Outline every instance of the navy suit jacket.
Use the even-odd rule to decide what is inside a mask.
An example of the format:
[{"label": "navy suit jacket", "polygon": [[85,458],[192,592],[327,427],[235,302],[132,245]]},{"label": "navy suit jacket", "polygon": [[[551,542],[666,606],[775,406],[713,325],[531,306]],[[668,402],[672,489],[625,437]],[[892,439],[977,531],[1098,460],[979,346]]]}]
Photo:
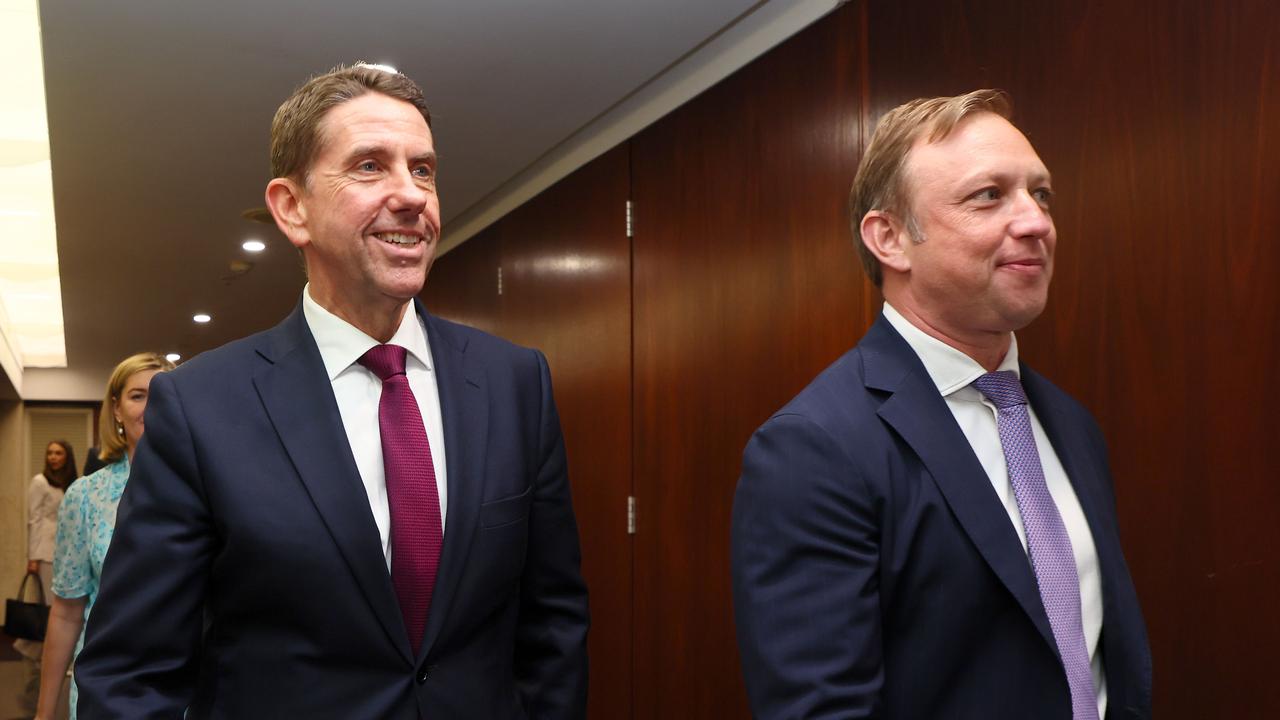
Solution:
[{"label": "navy suit jacket", "polygon": [[191,718],[575,718],[585,709],[587,606],[561,433],[546,363],[541,354],[429,315],[415,305],[425,322],[435,367],[444,427],[449,505],[438,578],[421,650],[412,654],[372,514],[316,344],[299,307],[278,327],[201,355],[151,382],[145,434],[137,451],[76,672],[80,718],[180,718],[187,707]]},{"label": "navy suit jacket", "polygon": [[[886,718],[894,720],[1070,720],[1071,706],[1068,685],[1027,555],[982,466],[917,355],[882,315],[860,342],[758,430],[747,447],[733,511],[732,560],[736,624],[745,680],[754,713],[761,718]],[[1109,719],[1150,717],[1150,657],[1143,619],[1120,546],[1105,444],[1098,427],[1083,407],[1026,366],[1021,367],[1024,388],[1073,485],[1093,535],[1101,572],[1104,616],[1100,642],[1107,682]]]}]

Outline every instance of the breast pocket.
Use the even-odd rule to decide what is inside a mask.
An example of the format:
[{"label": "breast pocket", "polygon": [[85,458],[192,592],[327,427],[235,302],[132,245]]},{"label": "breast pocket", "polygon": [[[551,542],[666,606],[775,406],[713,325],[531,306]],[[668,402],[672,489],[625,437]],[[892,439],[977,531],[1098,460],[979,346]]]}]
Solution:
[{"label": "breast pocket", "polygon": [[527,520],[532,499],[532,487],[528,487],[524,492],[517,495],[492,501],[481,505],[480,512],[480,521],[483,529],[495,529]]}]

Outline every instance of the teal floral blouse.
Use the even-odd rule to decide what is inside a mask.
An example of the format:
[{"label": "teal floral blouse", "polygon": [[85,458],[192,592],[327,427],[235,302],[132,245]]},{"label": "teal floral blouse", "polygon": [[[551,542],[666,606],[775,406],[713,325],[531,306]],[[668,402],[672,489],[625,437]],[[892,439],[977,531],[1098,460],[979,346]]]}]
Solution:
[{"label": "teal floral blouse", "polygon": [[[68,489],[59,510],[54,553],[52,590],[57,596],[67,599],[86,597],[85,617],[86,623],[97,596],[102,565],[113,534],[118,504],[129,476],[130,464],[126,457],[72,483]],[[70,689],[70,720],[75,720],[78,692],[73,680]],[[83,630],[74,651],[77,657],[83,645],[84,636]]]}]

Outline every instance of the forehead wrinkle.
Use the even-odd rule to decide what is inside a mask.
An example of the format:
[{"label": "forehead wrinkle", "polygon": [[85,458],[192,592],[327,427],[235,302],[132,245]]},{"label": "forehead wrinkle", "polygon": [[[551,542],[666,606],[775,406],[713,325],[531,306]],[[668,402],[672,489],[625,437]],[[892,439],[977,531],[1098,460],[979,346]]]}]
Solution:
[{"label": "forehead wrinkle", "polygon": [[[346,100],[329,109],[317,122],[317,140],[313,162],[324,155],[343,132],[348,143],[354,142],[359,146],[369,146],[368,142],[360,143],[360,137],[370,132],[380,134],[386,132],[388,126],[398,127],[402,137],[414,136],[414,142],[424,141],[434,155],[433,134],[421,115],[398,117],[395,113],[388,111],[376,113],[365,107],[371,98],[388,100],[412,108],[409,103],[374,92],[367,92]],[[377,140],[374,145],[385,144]]]},{"label": "forehead wrinkle", "polygon": [[[907,156],[905,171],[913,181],[922,173],[921,162],[926,161],[932,169],[911,186],[917,190],[926,185],[936,184],[940,187],[963,187],[973,185],[979,180],[993,179],[1003,183],[1025,177],[1030,184],[1048,184],[1051,175],[1026,136],[1009,122],[995,116],[978,115],[962,120],[946,138],[931,142],[926,136],[918,139]],[[974,125],[985,120],[988,124],[993,117],[999,121],[976,129]]]}]

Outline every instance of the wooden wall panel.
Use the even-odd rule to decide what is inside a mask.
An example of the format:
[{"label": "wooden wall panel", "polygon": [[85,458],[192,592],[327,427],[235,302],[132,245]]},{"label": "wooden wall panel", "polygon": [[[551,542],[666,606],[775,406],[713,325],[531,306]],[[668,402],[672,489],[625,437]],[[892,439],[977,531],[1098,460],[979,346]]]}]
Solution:
[{"label": "wooden wall panel", "polygon": [[1280,623],[1267,619],[1280,589],[1280,489],[1269,453],[1280,438],[1271,410],[1280,405],[1280,386],[1271,379],[1280,363],[1280,247],[1280,4],[1264,0],[1223,3],[929,1],[874,1],[869,6],[871,98],[876,115],[908,98],[995,86],[1012,92],[1017,120],[1034,142],[1054,175],[1058,251],[1056,275],[1047,314],[1019,335],[1023,356],[1094,410],[1109,440],[1126,552],[1146,613],[1154,654],[1155,716],[1162,718],[1246,718],[1280,716],[1280,687],[1269,678],[1269,655],[1280,642]]},{"label": "wooden wall panel", "polygon": [[635,481],[637,493],[635,718],[726,718],[747,716],[732,619],[729,568],[729,519],[743,449],[753,430],[854,342],[863,330],[863,280],[851,245],[844,208],[859,149],[858,7],[850,6],[785,43],[637,136],[632,145],[634,202]]},{"label": "wooden wall panel", "polygon": [[484,230],[443,256],[437,258],[431,268],[421,297],[428,310],[436,315],[492,333],[501,335],[501,299],[497,292],[497,271],[501,261],[501,221]]},{"label": "wooden wall panel", "polygon": [[[564,435],[575,508],[583,551],[582,569],[589,589],[592,624],[589,636],[590,672],[589,718],[630,718],[632,618],[632,546],[626,527],[626,502],[631,490],[631,248],[625,233],[625,206],[630,188],[628,147],[624,144],[591,162],[437,261],[424,296],[431,310],[547,354]],[[502,294],[498,294],[498,267],[502,268]]]},{"label": "wooden wall panel", "polygon": [[625,206],[629,192],[629,150],[624,144],[589,164],[502,219],[503,308],[500,334],[518,343],[541,349],[548,356],[564,433],[591,608],[589,717],[619,719],[631,717],[632,545],[626,526],[626,502],[631,490],[631,246],[625,232]]}]

